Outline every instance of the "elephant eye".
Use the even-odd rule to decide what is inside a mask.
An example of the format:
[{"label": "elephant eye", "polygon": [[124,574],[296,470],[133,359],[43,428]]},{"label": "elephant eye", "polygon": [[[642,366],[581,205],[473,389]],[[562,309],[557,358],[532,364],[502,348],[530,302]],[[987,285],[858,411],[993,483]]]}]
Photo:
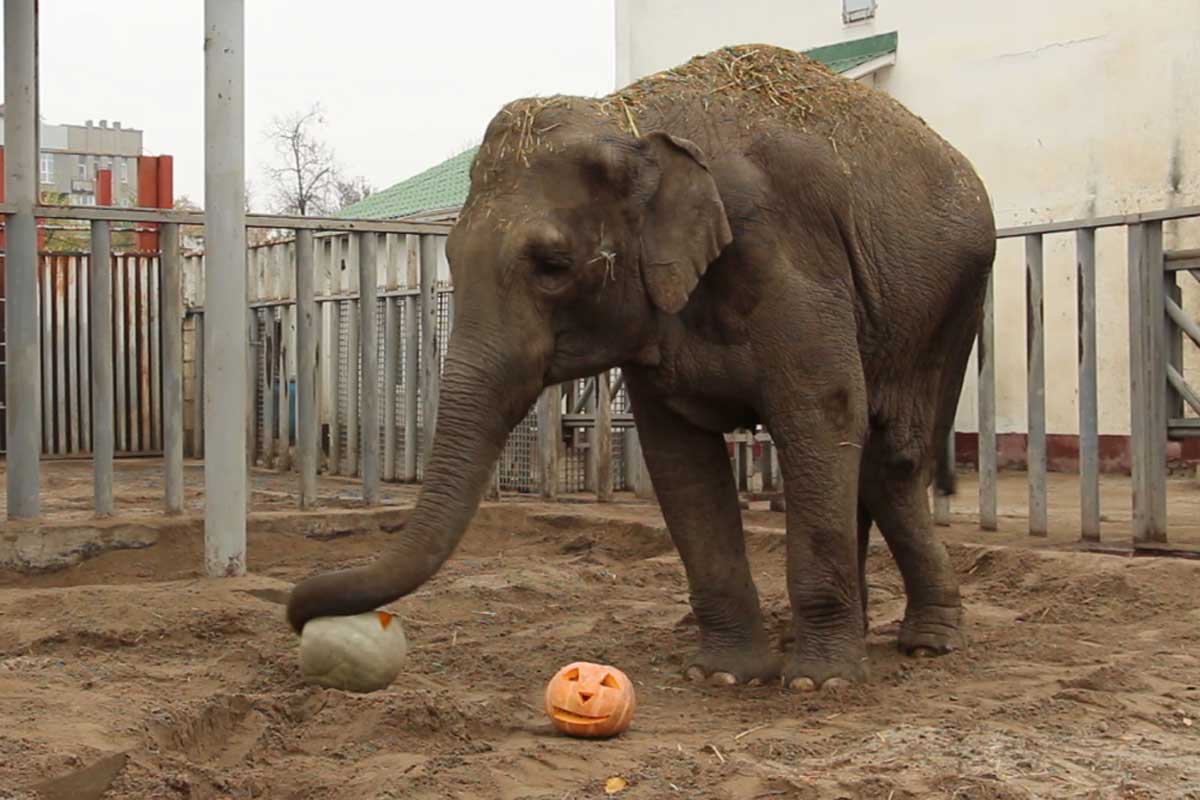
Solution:
[{"label": "elephant eye", "polygon": [[570,270],[573,265],[572,259],[567,255],[554,253],[556,254],[536,254],[533,260],[535,268],[540,274],[551,275],[560,275]]}]

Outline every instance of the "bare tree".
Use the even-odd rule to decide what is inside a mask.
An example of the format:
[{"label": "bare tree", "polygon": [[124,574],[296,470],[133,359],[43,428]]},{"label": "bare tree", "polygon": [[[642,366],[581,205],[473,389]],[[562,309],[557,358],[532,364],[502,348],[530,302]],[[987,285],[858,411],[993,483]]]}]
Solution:
[{"label": "bare tree", "polygon": [[329,213],[336,186],[337,168],[332,148],[318,137],[318,129],[326,123],[321,106],[317,102],[309,110],[274,118],[266,131],[266,138],[273,143],[278,160],[265,168],[273,193],[277,211],[304,216]]},{"label": "bare tree", "polygon": [[364,176],[344,177],[339,175],[334,178],[334,195],[338,210],[343,209],[362,201],[371,195],[375,191],[373,186]]}]

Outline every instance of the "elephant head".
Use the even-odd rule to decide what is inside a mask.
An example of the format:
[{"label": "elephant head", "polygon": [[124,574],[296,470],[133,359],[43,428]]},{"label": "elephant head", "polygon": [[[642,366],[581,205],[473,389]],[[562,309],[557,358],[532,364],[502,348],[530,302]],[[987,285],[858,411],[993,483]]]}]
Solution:
[{"label": "elephant head", "polygon": [[521,100],[507,106],[491,121],[472,167],[470,194],[446,244],[455,291],[454,322],[442,379],[435,436],[421,492],[404,530],[390,547],[369,566],[311,577],[294,588],[287,617],[297,632],[313,617],[366,612],[410,593],[427,581],[453,552],[477,508],[510,430],[524,417],[544,387],[628,363],[653,364],[662,321],[681,311],[704,272],[732,238],[724,207],[704,157],[695,144],[661,132],[633,135],[600,111],[592,99]]}]

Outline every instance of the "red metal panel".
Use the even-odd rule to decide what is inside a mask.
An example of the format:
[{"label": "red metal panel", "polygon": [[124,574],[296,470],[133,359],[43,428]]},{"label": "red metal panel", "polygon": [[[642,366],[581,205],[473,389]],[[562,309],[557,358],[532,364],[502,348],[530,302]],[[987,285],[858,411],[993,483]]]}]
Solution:
[{"label": "red metal panel", "polygon": [[[138,183],[137,206],[145,208],[158,208],[158,156],[138,156]],[[153,252],[158,250],[158,242],[157,225],[151,224],[138,225],[136,249],[141,252]]]},{"label": "red metal panel", "polygon": [[173,208],[173,156],[167,155],[158,155],[156,207],[163,209]]},{"label": "red metal panel", "polygon": [[112,193],[112,173],[111,169],[101,169],[96,171],[96,184],[95,197],[97,206],[110,206],[113,204]]}]

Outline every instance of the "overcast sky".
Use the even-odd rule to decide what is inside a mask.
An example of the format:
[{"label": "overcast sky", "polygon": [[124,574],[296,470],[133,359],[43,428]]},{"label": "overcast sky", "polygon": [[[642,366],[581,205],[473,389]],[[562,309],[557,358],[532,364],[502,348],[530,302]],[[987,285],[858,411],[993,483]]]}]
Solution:
[{"label": "overcast sky", "polygon": [[[261,167],[273,154],[262,133],[272,118],[322,102],[329,120],[324,132],[346,170],[384,188],[477,143],[489,119],[508,99],[535,94],[605,94],[614,84],[613,0],[552,0],[401,2],[358,0],[318,3],[313,0],[246,0],[247,169],[257,210],[267,210],[270,200]],[[146,153],[175,155],[175,193],[203,201],[203,1],[196,0],[40,0],[41,115],[49,124],[105,119],[143,130]]]}]

